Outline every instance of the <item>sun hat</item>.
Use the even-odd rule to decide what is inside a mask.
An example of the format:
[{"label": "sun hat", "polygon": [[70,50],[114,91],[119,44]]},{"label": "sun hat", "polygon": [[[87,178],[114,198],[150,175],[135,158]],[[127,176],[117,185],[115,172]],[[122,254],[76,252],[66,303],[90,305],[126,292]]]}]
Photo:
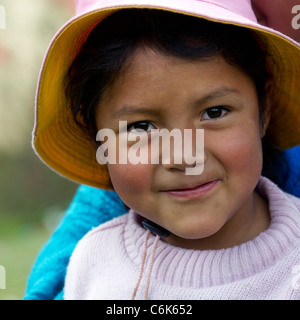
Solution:
[{"label": "sun hat", "polygon": [[43,62],[39,78],[36,97],[35,123],[33,133],[33,148],[41,159],[54,170],[73,181],[105,189],[113,189],[106,166],[98,163],[96,157],[96,150],[94,144],[82,135],[79,128],[74,122],[65,94],[64,81],[65,76],[70,66],[90,32],[100,21],[119,10],[131,8],[137,8],[158,9],[202,18],[212,21],[244,27],[253,31],[257,38],[266,42],[273,58],[268,58],[267,63],[274,78],[274,90],[271,98],[273,102],[268,133],[274,143],[284,149],[300,144],[300,83],[299,79],[300,71],[300,46],[293,40],[277,31],[258,24],[255,16],[252,10],[250,0],[108,0],[76,0],[76,15],[59,30],[51,42]]}]

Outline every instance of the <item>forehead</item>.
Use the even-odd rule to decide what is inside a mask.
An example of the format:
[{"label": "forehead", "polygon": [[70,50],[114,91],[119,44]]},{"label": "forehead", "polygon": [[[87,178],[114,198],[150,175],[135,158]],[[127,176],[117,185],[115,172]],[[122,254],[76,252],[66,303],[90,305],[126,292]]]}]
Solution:
[{"label": "forehead", "polygon": [[123,71],[108,89],[103,97],[101,104],[114,102],[115,105],[127,101],[140,99],[144,103],[148,100],[159,100],[160,97],[169,95],[170,100],[173,100],[174,96],[183,97],[184,95],[192,97],[194,95],[198,97],[207,93],[207,91],[215,91],[216,88],[230,84],[230,86],[239,88],[244,85],[248,85],[253,86],[252,80],[236,66],[228,64],[222,56],[218,55],[204,59],[186,59],[170,56],[149,48],[141,48],[127,61]]}]

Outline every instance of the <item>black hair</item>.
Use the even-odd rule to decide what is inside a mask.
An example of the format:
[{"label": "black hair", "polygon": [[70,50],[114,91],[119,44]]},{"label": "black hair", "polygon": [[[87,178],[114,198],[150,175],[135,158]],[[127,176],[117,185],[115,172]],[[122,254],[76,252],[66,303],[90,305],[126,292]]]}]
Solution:
[{"label": "black hair", "polygon": [[[265,85],[269,75],[266,68],[266,61],[267,49],[264,43],[257,41],[249,29],[226,24],[215,23],[207,20],[185,15],[158,10],[140,9],[126,9],[113,14],[105,19],[92,30],[70,68],[66,80],[66,94],[69,100],[75,121],[89,136],[94,142],[97,131],[95,119],[95,110],[104,92],[124,70],[124,65],[137,49],[143,46],[153,48],[166,55],[187,59],[209,59],[221,54],[228,63],[236,66],[252,79],[256,87],[259,107],[261,126],[264,122],[266,92],[265,94]],[[264,157],[262,174],[277,182],[274,168],[272,168],[272,163],[278,150],[273,148],[264,137],[263,142]]]}]

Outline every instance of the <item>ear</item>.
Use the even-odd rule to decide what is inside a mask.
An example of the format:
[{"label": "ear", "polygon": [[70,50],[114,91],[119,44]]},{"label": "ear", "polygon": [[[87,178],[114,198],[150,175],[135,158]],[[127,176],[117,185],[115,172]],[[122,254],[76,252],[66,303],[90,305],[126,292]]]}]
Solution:
[{"label": "ear", "polygon": [[265,88],[265,95],[264,104],[263,117],[263,121],[261,127],[261,135],[262,139],[264,137],[268,126],[270,121],[271,115],[271,99],[273,88],[273,83],[271,79],[269,79],[266,81]]},{"label": "ear", "polygon": [[81,104],[80,107],[76,115],[76,118],[79,123],[84,126],[86,125],[85,120],[84,122],[84,117],[82,111],[83,108]]}]

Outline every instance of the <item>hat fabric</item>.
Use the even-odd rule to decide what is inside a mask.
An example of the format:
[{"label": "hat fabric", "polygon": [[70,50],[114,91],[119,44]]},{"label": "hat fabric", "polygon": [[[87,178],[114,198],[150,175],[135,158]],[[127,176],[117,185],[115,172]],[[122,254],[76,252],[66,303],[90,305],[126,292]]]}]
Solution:
[{"label": "hat fabric", "polygon": [[251,8],[250,0],[108,0],[76,0],[76,16],[67,22],[57,33],[50,44],[41,69],[36,96],[36,107],[35,124],[33,132],[33,147],[41,159],[54,170],[66,177],[77,182],[105,189],[113,189],[106,166],[98,163],[96,159],[96,150],[94,144],[83,135],[80,129],[75,123],[65,95],[64,79],[69,68],[92,29],[102,20],[111,14],[121,9],[138,8],[158,9],[202,18],[217,22],[245,27],[253,30],[257,37],[266,42],[272,57],[267,60],[268,66],[274,78],[272,100],[271,118],[267,133],[274,143],[284,149],[300,144],[300,83],[299,79],[300,71],[300,46],[290,38],[274,30],[258,24]]}]

